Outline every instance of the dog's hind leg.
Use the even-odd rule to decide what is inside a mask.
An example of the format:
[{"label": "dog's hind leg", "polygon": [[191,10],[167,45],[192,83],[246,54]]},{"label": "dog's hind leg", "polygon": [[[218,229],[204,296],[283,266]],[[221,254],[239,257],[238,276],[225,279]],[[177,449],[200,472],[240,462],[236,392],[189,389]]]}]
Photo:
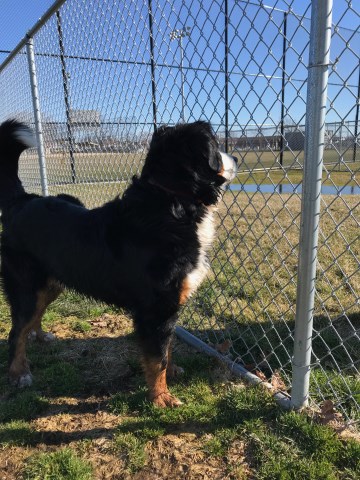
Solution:
[{"label": "dog's hind leg", "polygon": [[36,291],[27,291],[20,289],[17,293],[15,297],[10,298],[12,321],[12,327],[9,337],[9,379],[10,383],[16,386],[22,387],[31,385],[32,381],[32,377],[26,355],[26,343],[28,336],[31,331],[35,331],[38,339],[44,341],[50,340],[49,333],[45,333],[41,328],[41,319],[47,307],[59,294],[61,290],[60,288],[49,288],[47,284],[45,287]]},{"label": "dog's hind leg", "polygon": [[167,360],[168,358],[167,371],[167,375],[168,379],[173,379],[178,377],[184,374],[184,369],[181,367],[175,364],[172,359],[172,355],[174,347],[174,339],[172,336],[172,339],[168,347]]},{"label": "dog's hind leg", "polygon": [[135,320],[136,326],[143,352],[143,364],[146,380],[149,390],[149,396],[151,401],[156,405],[160,407],[177,407],[183,403],[169,392],[167,384],[167,369],[169,365],[169,349],[172,341],[173,331],[173,327],[175,323],[175,318],[162,322],[158,319],[154,320],[150,318],[143,317],[140,323]]},{"label": "dog's hind leg", "polygon": [[26,356],[26,343],[28,335],[37,319],[37,305],[36,294],[32,292],[19,291],[15,301],[13,295],[11,298],[11,307],[12,327],[9,336],[9,380],[12,385],[21,387],[30,386],[32,382],[32,378],[28,362]]},{"label": "dog's hind leg", "polygon": [[12,384],[20,386],[27,386],[32,383],[32,379],[28,362],[26,356],[26,343],[29,332],[33,329],[41,331],[41,319],[48,305],[56,297],[59,292],[49,288],[49,283],[46,275],[42,270],[40,265],[26,254],[11,249],[2,245],[1,250],[2,259],[1,264],[1,274],[5,293],[11,309],[12,327],[9,336],[9,379]]},{"label": "dog's hind leg", "polygon": [[168,378],[173,379],[178,377],[184,374],[184,369],[181,367],[175,364],[172,359],[172,354],[174,341],[171,341],[169,346],[168,349],[168,357],[167,376]]},{"label": "dog's hind leg", "polygon": [[42,328],[41,321],[46,309],[63,291],[63,287],[56,281],[49,279],[45,287],[37,292],[37,296],[38,312],[32,326],[30,333],[31,337],[36,339],[37,341],[45,343],[49,342],[55,339],[55,335],[50,332],[45,332]]}]

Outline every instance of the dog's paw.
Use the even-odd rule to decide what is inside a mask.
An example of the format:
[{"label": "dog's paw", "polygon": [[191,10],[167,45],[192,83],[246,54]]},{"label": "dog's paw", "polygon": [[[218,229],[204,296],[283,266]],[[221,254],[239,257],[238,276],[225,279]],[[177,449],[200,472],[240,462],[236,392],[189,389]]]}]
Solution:
[{"label": "dog's paw", "polygon": [[36,340],[37,336],[36,332],[35,330],[31,330],[28,334],[28,340],[31,341],[31,342]]},{"label": "dog's paw", "polygon": [[49,332],[41,332],[41,335],[37,334],[37,338],[39,341],[47,343],[50,342],[54,341],[56,338],[56,337],[53,333]]},{"label": "dog's paw", "polygon": [[153,404],[161,408],[167,408],[165,407],[175,408],[180,406],[183,404],[179,399],[172,395],[168,392],[164,392],[164,393],[158,395],[154,398],[152,400]]},{"label": "dog's paw", "polygon": [[177,365],[172,363],[167,368],[167,376],[170,378],[175,378],[184,374],[184,369],[181,367]]},{"label": "dog's paw", "polygon": [[45,332],[42,330],[32,330],[29,334],[28,336],[29,340],[33,341],[36,340],[42,343],[46,343],[54,341],[56,337],[53,333],[49,332]]},{"label": "dog's paw", "polygon": [[17,386],[20,388],[27,387],[31,386],[33,382],[33,378],[30,372],[26,374],[22,375],[19,377]]},{"label": "dog's paw", "polygon": [[11,385],[20,388],[28,387],[32,385],[33,381],[33,377],[32,377],[31,373],[25,373],[17,377],[10,377],[9,381]]}]

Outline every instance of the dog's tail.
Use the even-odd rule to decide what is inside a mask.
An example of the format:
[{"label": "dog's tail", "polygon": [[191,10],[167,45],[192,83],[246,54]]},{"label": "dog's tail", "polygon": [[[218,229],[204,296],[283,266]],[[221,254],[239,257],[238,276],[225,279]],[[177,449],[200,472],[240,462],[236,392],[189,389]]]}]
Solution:
[{"label": "dog's tail", "polygon": [[15,120],[8,120],[0,125],[0,210],[2,210],[16,197],[24,193],[24,189],[18,175],[18,166],[20,154],[26,149],[35,146],[36,142],[32,131],[24,124]]}]

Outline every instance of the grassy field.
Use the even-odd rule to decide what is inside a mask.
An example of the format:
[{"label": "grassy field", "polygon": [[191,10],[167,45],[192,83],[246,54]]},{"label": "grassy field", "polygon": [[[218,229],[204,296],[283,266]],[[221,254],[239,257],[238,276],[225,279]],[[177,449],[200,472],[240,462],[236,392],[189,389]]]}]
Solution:
[{"label": "grassy field", "polygon": [[[257,151],[251,150],[246,152],[242,151],[235,153],[241,161],[243,169],[265,168],[269,168],[280,162],[280,152],[262,151]],[[356,171],[359,167],[360,157],[360,152],[358,151],[353,163],[353,150],[348,149],[341,155],[335,150],[324,150],[324,156],[323,161],[325,165],[332,166],[332,169],[338,171],[348,170],[347,165],[351,167],[355,165],[352,169]],[[284,168],[289,167],[294,167],[294,168],[302,166],[304,161],[304,150],[300,151],[284,151],[283,158],[283,164]]]},{"label": "grassy field", "polygon": [[[301,170],[290,169],[285,172],[281,170],[263,171],[264,172],[252,171],[245,171],[239,173],[234,183],[264,185],[270,184],[277,185],[290,183],[294,185],[302,184],[303,178],[303,171]],[[353,165],[358,174],[353,174],[348,171],[335,171],[328,167],[322,171],[322,184],[328,186],[360,186],[360,161],[357,165]]]},{"label": "grassy field", "polygon": [[[58,340],[48,345],[31,344],[28,352],[36,382],[30,389],[19,391],[9,387],[6,380],[7,338],[10,325],[9,311],[4,299],[0,298],[0,478],[7,480],[94,479],[306,479],[357,479],[360,475],[360,446],[357,432],[346,427],[345,419],[359,419],[360,379],[356,371],[360,361],[359,339],[356,332],[360,325],[358,302],[360,285],[358,225],[355,219],[359,211],[358,198],[350,197],[323,197],[315,319],[314,360],[316,364],[311,379],[312,408],[301,415],[281,411],[269,394],[258,388],[252,388],[233,378],[224,367],[178,342],[175,349],[175,361],[185,369],[185,375],[170,387],[186,404],[175,411],[161,411],[148,404],[131,322],[125,313],[66,291],[45,314],[45,327],[56,334]],[[250,194],[227,192],[219,212],[219,233],[212,257],[212,272],[196,296],[181,314],[182,323],[191,331],[216,347],[227,345],[226,354],[242,363],[283,390],[289,387],[294,323],[300,208],[299,196]],[[337,409],[329,416],[324,409],[316,408],[326,398]]]},{"label": "grassy field", "polygon": [[[146,154],[98,153],[75,153],[74,158],[77,183],[83,183],[121,181],[127,181],[140,169]],[[250,183],[258,183],[259,180],[266,183],[279,182],[290,183],[302,178],[303,152],[284,152],[283,167],[288,177],[284,177],[284,172],[275,172],[270,175],[275,175],[272,179],[266,174],[253,171],[260,169],[279,169],[279,152],[252,152],[240,152],[236,154],[239,160],[239,169],[242,173],[239,177],[239,182]],[[342,185],[346,184],[353,185],[360,183],[360,160],[352,162],[352,151],[346,152],[340,161],[338,152],[331,150],[325,150],[324,159],[325,166],[324,177],[326,184]],[[50,154],[46,156],[48,182],[52,185],[68,184],[72,182],[72,172],[68,154]],[[32,154],[25,154],[22,158],[20,165],[20,171],[25,179],[35,179],[38,175],[38,158]]]},{"label": "grassy field", "polygon": [[[74,160],[76,179],[79,182],[100,182],[109,181],[128,180],[140,169],[145,158],[145,154],[135,153],[74,153]],[[60,184],[72,182],[72,172],[69,154],[60,154],[46,154],[47,175],[49,184]],[[32,153],[22,155],[20,163],[20,172],[23,172],[25,178],[32,178],[38,170],[38,157]]]}]

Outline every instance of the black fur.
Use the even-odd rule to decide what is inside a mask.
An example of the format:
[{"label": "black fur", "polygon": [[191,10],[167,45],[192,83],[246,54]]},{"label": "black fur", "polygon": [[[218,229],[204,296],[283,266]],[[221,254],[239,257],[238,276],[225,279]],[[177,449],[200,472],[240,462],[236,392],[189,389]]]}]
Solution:
[{"label": "black fur", "polygon": [[0,125],[0,194],[3,229],[1,240],[1,271],[4,289],[12,311],[13,326],[10,335],[10,364],[14,357],[20,332],[35,314],[37,294],[47,288],[51,279],[90,297],[130,310],[146,358],[161,359],[162,365],[166,368],[168,347],[174,329],[184,277],[197,265],[200,245],[197,235],[197,226],[204,216],[208,206],[217,203],[221,185],[226,180],[218,174],[219,154],[213,131],[208,123],[199,121],[192,124],[181,124],[174,127],[162,127],[153,136],[141,176],[135,177],[121,199],[117,198],[101,207],[87,210],[78,199],[67,195],[46,198],[25,193],[17,175],[18,157],[25,146],[15,139],[14,131],[27,128],[13,120]]}]

